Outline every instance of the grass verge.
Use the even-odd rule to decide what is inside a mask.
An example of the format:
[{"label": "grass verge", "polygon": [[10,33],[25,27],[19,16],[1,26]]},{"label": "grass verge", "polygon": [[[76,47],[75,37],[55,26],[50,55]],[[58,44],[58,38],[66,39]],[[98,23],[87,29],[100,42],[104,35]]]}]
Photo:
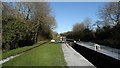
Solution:
[{"label": "grass verge", "polygon": [[11,60],[3,64],[3,66],[32,66],[30,67],[35,66],[59,66],[63,68],[67,65],[66,64],[63,53],[62,49],[60,44],[54,43],[48,43],[44,44],[41,46],[33,49],[27,52],[22,55]]},{"label": "grass verge", "polygon": [[[30,49],[40,45],[45,42],[47,41],[41,41],[31,46],[27,46],[15,49],[9,51],[4,53],[2,53],[2,59],[5,59],[6,58],[17,54]],[[0,60],[1,60],[1,59],[0,58]]]}]

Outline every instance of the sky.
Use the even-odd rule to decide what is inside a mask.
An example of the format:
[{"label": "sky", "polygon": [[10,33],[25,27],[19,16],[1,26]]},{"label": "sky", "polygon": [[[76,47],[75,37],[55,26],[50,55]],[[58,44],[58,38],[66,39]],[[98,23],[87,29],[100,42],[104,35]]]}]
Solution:
[{"label": "sky", "polygon": [[90,17],[88,18],[92,19],[92,23],[96,23],[94,22],[99,19],[98,12],[98,11],[101,7],[107,3],[109,2],[51,2],[50,5],[52,9],[52,13],[55,17],[57,25],[57,27],[54,31],[58,32],[59,33],[68,32],[66,31],[71,31],[72,29],[72,27],[74,24],[79,22],[80,24],[85,18]]}]

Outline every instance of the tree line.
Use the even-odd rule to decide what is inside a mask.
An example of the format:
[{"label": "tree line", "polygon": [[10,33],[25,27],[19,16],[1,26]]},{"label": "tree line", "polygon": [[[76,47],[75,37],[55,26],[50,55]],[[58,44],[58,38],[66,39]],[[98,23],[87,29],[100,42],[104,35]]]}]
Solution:
[{"label": "tree line", "polygon": [[46,39],[52,39],[53,35],[52,36],[53,32],[52,30],[56,27],[56,22],[54,16],[53,17],[52,13],[49,3],[45,2],[3,2],[2,5],[2,49],[5,50],[9,50],[14,49],[20,47],[31,45],[37,42],[38,41]]},{"label": "tree line", "polygon": [[115,2],[113,3],[114,2],[106,4],[101,8],[100,8],[98,12],[98,16],[100,17],[94,24],[90,24],[92,23],[92,20],[90,18],[86,18],[83,22],[74,24],[73,27],[72,31],[64,32],[66,33],[61,33],[61,35],[68,37],[66,38],[74,39],[78,41],[80,39],[81,41],[90,42],[98,43],[99,44],[112,47],[120,49],[120,2]]}]

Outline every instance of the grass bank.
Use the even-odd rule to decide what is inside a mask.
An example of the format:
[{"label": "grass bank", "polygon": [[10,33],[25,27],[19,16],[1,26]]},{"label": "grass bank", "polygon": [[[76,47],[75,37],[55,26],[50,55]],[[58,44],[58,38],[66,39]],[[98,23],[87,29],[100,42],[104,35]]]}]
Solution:
[{"label": "grass bank", "polygon": [[[31,46],[27,46],[15,49],[11,50],[7,52],[2,53],[2,59],[5,59],[6,58],[17,54],[28,50],[38,46],[46,42],[47,41],[41,41]],[[0,60],[1,60],[1,59],[0,58]]]},{"label": "grass bank", "polygon": [[27,52],[22,55],[11,60],[3,64],[3,66],[64,66],[62,67],[66,66],[66,61],[65,63],[63,52],[61,46],[61,44],[55,43],[45,43],[47,44],[43,44],[43,45],[33,49]]}]

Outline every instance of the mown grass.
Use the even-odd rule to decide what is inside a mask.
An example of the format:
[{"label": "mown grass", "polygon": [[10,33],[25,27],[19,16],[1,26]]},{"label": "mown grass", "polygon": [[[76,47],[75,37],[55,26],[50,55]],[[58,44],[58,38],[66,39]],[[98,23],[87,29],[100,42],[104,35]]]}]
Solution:
[{"label": "mown grass", "polygon": [[3,66],[62,66],[62,68],[65,66],[66,66],[66,61],[65,63],[63,52],[60,44],[54,43],[45,43],[47,44],[43,44],[43,45],[29,51],[20,56],[13,59],[3,64]]},{"label": "mown grass", "polygon": [[[6,58],[17,54],[27,50],[37,46],[45,42],[46,41],[41,41],[31,46],[27,46],[15,49],[9,51],[4,53],[2,53],[2,59],[5,59]],[[1,60],[1,59],[0,58],[0,60]]]}]

